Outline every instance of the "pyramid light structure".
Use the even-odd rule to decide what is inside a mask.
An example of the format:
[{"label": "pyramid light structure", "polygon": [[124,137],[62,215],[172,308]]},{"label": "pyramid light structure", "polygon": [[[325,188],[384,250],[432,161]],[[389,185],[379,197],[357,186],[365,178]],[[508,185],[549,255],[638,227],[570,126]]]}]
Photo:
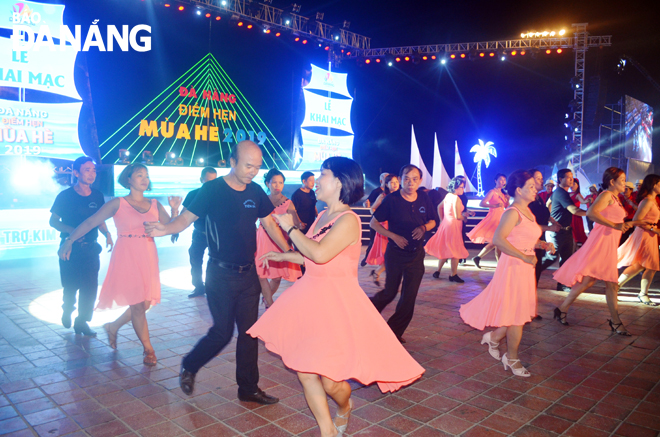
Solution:
[{"label": "pyramid light structure", "polygon": [[113,164],[118,160],[120,149],[128,150],[130,162],[139,162],[144,151],[152,152],[154,165],[163,165],[173,156],[182,159],[184,165],[193,166],[198,158],[207,158],[207,146],[209,156],[216,156],[228,162],[232,150],[241,140],[251,140],[260,145],[263,153],[264,167],[290,170],[291,156],[282,146],[253,107],[212,54],[208,53],[187,71],[168,86],[99,145],[103,163]]},{"label": "pyramid light structure", "polygon": [[411,136],[411,156],[410,163],[416,166],[421,169],[423,173],[423,177],[420,186],[422,186],[431,189],[433,188],[433,179],[431,174],[428,170],[423,161],[420,154],[415,135],[414,130],[414,126],[411,126],[412,131]]},{"label": "pyramid light structure", "polygon": [[439,151],[438,143],[437,138],[437,134],[435,134],[434,139],[434,149],[433,172],[433,182],[432,184],[433,188],[440,187],[446,189],[450,181],[449,176],[443,164]]}]

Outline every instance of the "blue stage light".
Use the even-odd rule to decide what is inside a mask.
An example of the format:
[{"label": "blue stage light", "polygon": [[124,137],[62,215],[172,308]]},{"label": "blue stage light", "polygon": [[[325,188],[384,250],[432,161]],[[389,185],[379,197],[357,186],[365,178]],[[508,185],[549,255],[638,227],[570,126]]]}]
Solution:
[{"label": "blue stage light", "polygon": [[447,59],[442,58],[444,59],[441,59],[440,63],[443,65],[445,65],[447,61],[445,60]]},{"label": "blue stage light", "polygon": [[503,55],[501,58],[501,61],[505,61],[506,59],[505,55],[504,57]]}]

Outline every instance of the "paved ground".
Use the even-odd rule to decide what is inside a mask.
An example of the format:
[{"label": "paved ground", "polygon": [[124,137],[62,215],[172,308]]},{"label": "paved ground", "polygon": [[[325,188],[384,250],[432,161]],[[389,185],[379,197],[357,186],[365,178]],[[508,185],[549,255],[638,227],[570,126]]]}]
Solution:
[{"label": "paved ground", "polygon": [[[608,316],[602,288],[580,298],[567,317],[572,326],[564,327],[551,319],[552,311],[565,293],[539,289],[540,313],[545,319],[525,326],[521,358],[533,376],[527,379],[515,377],[487,354],[478,341],[482,334],[461,323],[457,308],[483,289],[492,276],[494,263],[486,261],[483,271],[469,266],[458,271],[467,283],[460,285],[430,277],[436,261],[427,258],[427,272],[419,294],[415,316],[405,336],[407,349],[427,370],[422,380],[394,394],[382,395],[375,386],[354,388],[355,410],[349,426],[349,435],[385,437],[399,435],[422,437],[453,435],[476,436],[547,436],[551,435],[594,436],[620,435],[633,437],[656,436],[660,430],[660,310],[633,303],[634,288],[622,290],[621,316],[633,337],[612,336],[605,322]],[[142,350],[130,325],[120,330],[119,351],[111,350],[101,329],[97,339],[85,339],[59,326],[58,291],[60,287],[56,259],[41,259],[30,262],[3,262],[0,289],[0,434],[19,436],[88,436],[99,437],[125,435],[158,436],[319,436],[295,374],[284,368],[280,360],[262,348],[260,356],[261,387],[282,400],[276,406],[260,406],[236,400],[234,341],[198,375],[195,397],[187,397],[179,390],[177,374],[182,357],[208,328],[210,317],[204,299],[187,299],[186,252],[175,248],[161,251],[163,302],[149,312],[148,319],[159,362],[153,369],[142,365]],[[360,280],[368,294],[375,292],[367,267],[360,269]],[[548,274],[542,278],[541,287],[555,287]],[[115,314],[94,315],[98,325]],[[658,289],[654,286],[652,298],[659,301]]]}]

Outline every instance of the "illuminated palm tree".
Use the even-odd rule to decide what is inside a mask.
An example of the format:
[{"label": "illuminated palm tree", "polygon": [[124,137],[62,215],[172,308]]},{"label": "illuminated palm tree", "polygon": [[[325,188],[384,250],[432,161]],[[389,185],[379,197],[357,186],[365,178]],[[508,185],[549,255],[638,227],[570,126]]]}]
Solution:
[{"label": "illuminated palm tree", "polygon": [[486,167],[488,167],[490,163],[490,155],[497,157],[496,149],[492,146],[493,142],[488,142],[484,144],[480,138],[479,140],[479,144],[474,145],[469,152],[475,153],[474,162],[478,163],[477,173],[478,185],[478,189],[477,196],[483,197],[485,194],[483,188],[481,174],[481,163],[485,162]]}]

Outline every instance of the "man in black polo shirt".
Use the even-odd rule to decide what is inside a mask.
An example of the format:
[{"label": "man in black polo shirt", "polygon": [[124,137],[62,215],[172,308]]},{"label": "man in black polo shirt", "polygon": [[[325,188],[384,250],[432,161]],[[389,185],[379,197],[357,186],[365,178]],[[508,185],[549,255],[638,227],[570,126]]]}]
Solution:
[{"label": "man in black polo shirt", "polygon": [[[193,292],[187,296],[189,298],[201,297],[205,295],[205,287],[202,277],[204,253],[207,248],[207,239],[204,224],[204,220],[195,220],[189,252],[189,257],[191,268],[192,283],[195,288]],[[200,180],[202,184],[217,178],[217,171],[212,167],[206,167],[202,169]],[[201,188],[199,188],[189,192],[186,196],[182,204],[185,211],[193,201]],[[173,243],[178,237],[178,233],[172,236]]]},{"label": "man in black polo shirt", "polygon": [[[89,336],[96,336],[95,332],[90,329],[87,322],[91,321],[98,288],[98,274],[100,267],[99,255],[102,249],[97,242],[99,228],[106,237],[106,244],[111,250],[113,243],[111,235],[104,224],[89,231],[86,235],[74,242],[70,256],[68,260],[59,259],[61,280],[63,288],[62,323],[65,328],[71,328],[71,316],[76,304],[76,293],[78,293],[78,314],[74,323],[74,332]],[[60,231],[61,244],[77,226],[98,211],[104,203],[103,193],[91,186],[96,178],[96,169],[92,158],[84,156],[76,159],[72,165],[73,175],[77,181],[73,186],[59,193],[51,209],[50,226]]]},{"label": "man in black polo shirt", "polygon": [[[568,169],[562,169],[557,172],[558,188],[554,190],[551,199],[551,217],[558,223],[561,228],[555,232],[548,232],[548,241],[554,244],[556,251],[554,254],[547,252],[544,257],[543,264],[549,266],[559,258],[559,266],[561,267],[568,258],[573,254],[574,246],[574,241],[571,224],[573,215],[582,216],[586,216],[585,212],[576,206],[570,197],[568,190],[573,187],[574,180],[572,172]],[[570,291],[570,287],[557,283],[557,291]]]},{"label": "man in black polo shirt", "polygon": [[[558,232],[561,227],[550,217],[550,212],[542,198],[539,194],[543,188],[543,175],[538,169],[533,169],[528,172],[533,176],[536,185],[537,193],[536,199],[528,205],[534,215],[537,223],[541,228],[543,232],[540,238],[542,241],[546,241],[545,236],[545,231]],[[536,284],[538,285],[542,271],[548,268],[554,261],[550,262],[548,260],[544,261],[546,250],[542,249],[535,249],[537,260],[535,267],[536,279]],[[542,320],[542,316],[538,315],[532,320]]]},{"label": "man in black polo shirt", "polygon": [[314,190],[315,182],[315,178],[313,172],[306,171],[301,176],[302,186],[293,193],[291,200],[295,207],[299,218],[301,220],[302,224],[301,230],[306,231],[313,223],[316,219],[318,213],[316,205],[317,201]]},{"label": "man in black polo shirt", "polygon": [[[416,298],[425,271],[424,262],[424,236],[427,231],[433,229],[436,225],[433,212],[433,204],[425,192],[417,191],[423,176],[419,168],[411,164],[403,167],[400,173],[401,189],[386,196],[372,218],[370,226],[389,239],[385,254],[386,281],[385,288],[370,299],[380,313],[394,298],[403,279],[401,295],[394,314],[388,319],[388,324],[399,340],[404,344],[403,335],[413,316]],[[388,229],[384,228],[379,222],[388,221]]]},{"label": "man in black polo shirt", "polygon": [[242,141],[234,149],[230,158],[231,170],[228,175],[204,184],[190,206],[171,222],[165,225],[155,222],[145,224],[146,233],[153,237],[179,233],[200,217],[204,217],[209,251],[205,288],[210,311],[213,318],[213,325],[207,333],[183,360],[180,376],[180,387],[186,395],[192,395],[196,373],[228,344],[233,335],[234,323],[238,328],[238,338],[236,348],[236,377],[239,401],[275,404],[278,399],[268,395],[258,388],[259,373],[258,366],[258,340],[245,333],[257,320],[261,289],[254,263],[254,255],[256,251],[256,220],[259,219],[269,235],[284,252],[288,251],[289,247],[278,226],[270,215],[274,208],[271,201],[260,186],[252,181],[262,165],[262,154],[260,149],[253,141]]},{"label": "man in black polo shirt", "polygon": [[[384,191],[385,185],[385,179],[390,174],[385,172],[381,174],[379,179],[380,185],[379,187],[371,191],[371,192],[367,199],[363,203],[364,208],[370,208],[371,206]],[[376,235],[376,231],[372,228],[370,228],[370,240],[363,259],[361,262],[361,266],[363,267],[367,264],[366,260],[371,249]]]}]

